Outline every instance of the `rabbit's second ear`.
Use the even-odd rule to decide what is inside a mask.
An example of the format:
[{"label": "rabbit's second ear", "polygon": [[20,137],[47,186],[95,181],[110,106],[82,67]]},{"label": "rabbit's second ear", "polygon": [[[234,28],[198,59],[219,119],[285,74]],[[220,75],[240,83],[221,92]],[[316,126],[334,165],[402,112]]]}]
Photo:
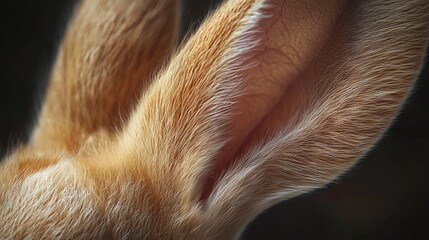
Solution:
[{"label": "rabbit's second ear", "polygon": [[68,27],[65,37],[60,46],[39,120],[31,139],[31,145],[38,148],[54,148],[74,150],[91,134],[99,130],[111,132],[118,128],[125,122],[141,93],[149,84],[149,80],[175,44],[178,26],[178,2],[174,0],[133,0],[127,1],[83,0],[77,5],[76,12]]}]

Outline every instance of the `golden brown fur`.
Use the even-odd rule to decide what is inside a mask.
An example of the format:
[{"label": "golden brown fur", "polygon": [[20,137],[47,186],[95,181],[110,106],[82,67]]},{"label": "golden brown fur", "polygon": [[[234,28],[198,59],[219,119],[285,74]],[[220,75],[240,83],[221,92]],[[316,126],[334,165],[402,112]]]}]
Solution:
[{"label": "golden brown fur", "polygon": [[10,154],[0,168],[0,235],[6,238],[43,238],[222,239],[236,239],[249,221],[265,209],[278,202],[322,186],[331,181],[349,168],[372,146],[395,116],[409,92],[420,66],[429,33],[429,3],[424,0],[325,1],[231,0],[225,2],[173,56],[169,62],[160,67],[174,46],[177,31],[178,3],[173,0],[118,1],[84,0],[78,7],[59,51],[40,118],[29,143]]}]

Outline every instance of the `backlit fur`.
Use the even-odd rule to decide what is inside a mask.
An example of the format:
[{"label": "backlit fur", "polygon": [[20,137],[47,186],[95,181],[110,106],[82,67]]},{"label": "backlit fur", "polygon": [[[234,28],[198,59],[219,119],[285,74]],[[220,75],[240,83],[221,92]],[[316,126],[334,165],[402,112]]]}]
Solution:
[{"label": "backlit fur", "polygon": [[172,0],[83,0],[78,6],[59,51],[42,111],[29,143],[18,148],[7,157],[0,167],[0,236],[7,238],[85,239],[98,238],[129,239],[236,239],[251,220],[264,210],[276,203],[323,186],[351,167],[377,140],[395,116],[409,92],[419,70],[429,32],[429,3],[425,0],[323,1],[239,0],[228,0],[204,22],[198,31],[175,51],[179,2]]}]

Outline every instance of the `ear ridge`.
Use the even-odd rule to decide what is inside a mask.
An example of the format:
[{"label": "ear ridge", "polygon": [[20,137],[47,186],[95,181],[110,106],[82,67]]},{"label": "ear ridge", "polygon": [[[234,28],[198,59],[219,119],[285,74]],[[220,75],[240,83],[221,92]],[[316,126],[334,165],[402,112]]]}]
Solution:
[{"label": "ear ridge", "polygon": [[[142,98],[128,125],[121,138],[121,146],[136,155],[141,152],[146,154],[143,168],[150,168],[153,173],[161,172],[156,169],[170,169],[166,177],[173,181],[183,183],[179,191],[183,202],[197,204],[203,183],[203,179],[213,163],[213,159],[227,140],[225,126],[231,117],[236,99],[240,96],[243,83],[242,70],[254,67],[254,62],[248,61],[251,57],[248,53],[258,46],[258,39],[254,37],[254,25],[258,24],[258,19],[263,18],[262,9],[266,7],[263,1],[241,0],[226,2],[210,17],[204,22],[200,28],[179,51],[166,68],[160,72],[155,82]],[[165,184],[166,179],[155,174],[152,178],[161,179],[159,184]],[[153,149],[163,149],[157,152]]]},{"label": "ear ridge", "polygon": [[[344,39],[330,41],[334,49],[328,49],[318,57],[312,65],[316,70],[312,73],[304,74],[299,81],[287,91],[291,94],[283,98],[279,105],[292,101],[302,101],[297,105],[306,107],[294,113],[278,114],[279,119],[273,122],[266,120],[265,126],[259,134],[269,134],[265,140],[255,141],[248,145],[231,168],[224,174],[207,200],[207,223],[222,219],[223,224],[219,224],[220,228],[227,226],[242,229],[253,218],[265,209],[282,200],[287,199],[322,186],[336,178],[349,168],[376,143],[403,104],[404,98],[408,95],[419,70],[429,34],[429,7],[427,3],[418,0],[405,3],[400,1],[362,1],[349,5],[354,8],[347,23],[343,23]],[[331,57],[334,50],[341,50],[335,57]],[[308,89],[309,97],[303,95]],[[321,80],[312,83],[311,79]]]},{"label": "ear ridge", "polygon": [[[231,42],[229,48],[222,54],[221,61],[219,65],[220,72],[214,81],[221,85],[227,86],[231,85],[224,95],[216,96],[220,99],[226,99],[230,98],[230,103],[221,111],[226,113],[223,124],[219,124],[217,132],[221,132],[218,146],[211,156],[204,161],[198,162],[199,166],[198,171],[199,175],[195,180],[195,186],[194,195],[198,196],[197,200],[204,199],[208,193],[207,182],[205,181],[210,181],[210,174],[216,175],[216,160],[218,160],[219,155],[228,145],[233,133],[230,129],[232,119],[236,116],[236,112],[239,108],[240,99],[245,95],[245,87],[246,83],[249,79],[245,72],[254,68],[259,64],[253,57],[260,50],[261,40],[261,31],[259,27],[263,19],[270,18],[266,11],[271,7],[265,0],[254,1],[252,6],[248,9],[245,15],[241,20],[239,26],[231,36]],[[215,117],[219,120],[219,115]]]},{"label": "ear ridge", "polygon": [[47,90],[46,97],[37,125],[31,137],[30,146],[41,149],[52,148],[75,150],[86,141],[89,135],[102,131],[113,133],[122,127],[142,91],[147,88],[151,76],[168,55],[175,44],[178,28],[178,2],[174,0],[110,1],[99,0],[89,1],[85,0],[80,2],[72,19],[58,52],[57,58],[51,74],[50,83]]}]

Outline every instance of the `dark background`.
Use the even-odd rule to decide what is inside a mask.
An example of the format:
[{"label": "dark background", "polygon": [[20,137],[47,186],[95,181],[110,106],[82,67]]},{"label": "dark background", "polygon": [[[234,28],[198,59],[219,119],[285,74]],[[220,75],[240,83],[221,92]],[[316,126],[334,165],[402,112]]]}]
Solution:
[{"label": "dark background", "polygon": [[[408,101],[399,117],[384,137],[370,153],[355,167],[343,177],[325,188],[279,204],[262,215],[250,225],[244,235],[244,239],[413,239],[428,239],[429,215],[429,182],[427,176],[429,172],[429,95],[428,67],[423,70],[414,93]],[[55,0],[15,0],[0,3],[0,118],[0,156],[4,154],[16,144],[25,140],[35,119],[42,98],[46,80],[57,47],[71,12],[74,0],[61,1]],[[209,9],[214,7],[218,1],[184,0],[183,33],[190,27],[195,28]]]}]

